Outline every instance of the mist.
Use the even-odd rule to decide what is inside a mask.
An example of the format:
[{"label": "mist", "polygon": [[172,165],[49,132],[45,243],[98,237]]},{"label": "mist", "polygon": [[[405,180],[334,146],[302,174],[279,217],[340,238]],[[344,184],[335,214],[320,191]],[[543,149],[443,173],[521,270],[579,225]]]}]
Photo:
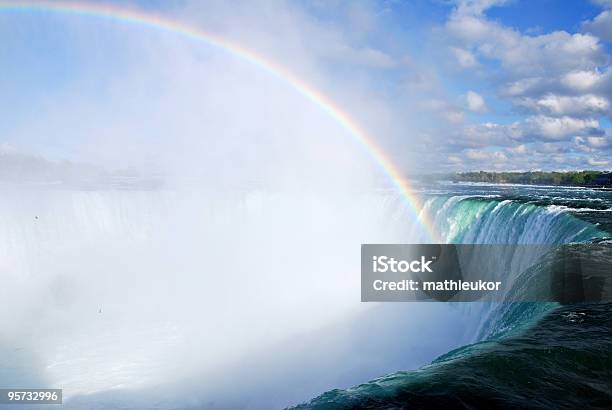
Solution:
[{"label": "mist", "polygon": [[[34,184],[14,178],[2,186],[0,268],[4,284],[0,293],[7,309],[0,312],[1,346],[10,362],[0,378],[6,386],[63,388],[68,408],[91,400],[176,401],[180,391],[184,406],[207,402],[263,407],[294,404],[328,388],[348,386],[395,369],[417,367],[465,339],[469,331],[456,325],[460,312],[445,315],[446,326],[431,327],[428,320],[449,307],[384,307],[360,303],[360,243],[411,243],[425,238],[414,213],[391,187],[369,153],[335,120],[284,81],[220,50],[174,35],[116,22],[56,15],[39,28],[40,16],[23,16],[32,31],[55,29],[66,60],[60,65],[72,76],[49,95],[39,96],[38,108],[29,118],[17,119],[7,138],[12,149],[54,164],[69,161],[108,171],[128,170],[143,179],[158,178],[161,186],[122,185],[120,189],[100,182],[98,172],[89,178],[85,189],[60,183],[81,174],[77,165],[52,180]],[[194,2],[168,11],[194,25],[202,25],[266,55],[325,92],[383,144],[393,136],[391,104],[377,97],[374,84],[359,72],[335,73],[325,64],[329,49],[354,51],[342,33],[315,23],[301,11],[286,3],[240,4]],[[246,375],[242,388],[231,384]],[[367,337],[374,328],[381,338]]]}]

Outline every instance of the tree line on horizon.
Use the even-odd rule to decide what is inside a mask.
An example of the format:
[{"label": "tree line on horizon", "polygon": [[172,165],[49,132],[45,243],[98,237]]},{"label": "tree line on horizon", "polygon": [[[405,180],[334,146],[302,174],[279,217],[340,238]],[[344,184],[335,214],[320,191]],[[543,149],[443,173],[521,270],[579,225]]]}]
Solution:
[{"label": "tree line on horizon", "polygon": [[558,185],[581,186],[612,186],[612,172],[585,170],[584,171],[550,172],[540,171],[518,172],[495,172],[481,171],[456,173],[451,176],[452,182],[477,182],[500,183],[535,184],[536,185]]}]

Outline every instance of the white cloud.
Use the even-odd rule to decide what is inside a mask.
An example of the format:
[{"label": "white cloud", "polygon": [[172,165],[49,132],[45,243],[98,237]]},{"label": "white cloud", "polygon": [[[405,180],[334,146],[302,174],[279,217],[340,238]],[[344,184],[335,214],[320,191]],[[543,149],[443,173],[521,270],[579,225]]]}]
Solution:
[{"label": "white cloud", "polygon": [[526,145],[524,144],[522,144],[515,147],[508,148],[508,151],[514,154],[524,154],[528,152],[528,149]]},{"label": "white cloud", "polygon": [[557,154],[570,151],[565,144],[557,142],[550,143],[549,141],[544,143],[539,143],[531,144],[533,150],[536,150],[541,153],[548,154]]},{"label": "white cloud", "polygon": [[476,57],[469,51],[462,48],[456,47],[451,47],[451,51],[455,57],[459,65],[463,68],[469,68],[474,67],[477,63]]},{"label": "white cloud", "polygon": [[529,36],[523,35],[516,31],[479,17],[454,15],[448,23],[447,27],[454,39],[459,40],[464,49],[473,50],[476,54],[486,58],[499,60],[507,71],[515,74],[526,75],[547,75],[566,72],[570,70],[581,70],[592,69],[598,65],[605,62],[605,52],[602,48],[597,38],[589,34],[572,34],[561,31],[535,36]]},{"label": "white cloud", "polygon": [[601,78],[601,74],[596,71],[592,70],[581,70],[577,71],[573,71],[569,72],[562,76],[561,81],[563,84],[577,91],[586,91],[591,89],[599,82]]},{"label": "white cloud", "polygon": [[456,124],[460,123],[464,121],[464,113],[461,111],[453,110],[449,110],[444,113],[445,118],[450,122]]},{"label": "white cloud", "polygon": [[[549,76],[555,73],[562,73],[572,70],[583,70],[592,69],[598,65],[606,62],[606,53],[596,37],[587,33],[578,33],[572,34],[565,31],[556,31],[539,35],[525,35],[514,29],[489,20],[479,12],[466,12],[466,10],[481,10],[489,6],[491,2],[477,2],[461,2],[446,24],[447,30],[451,37],[454,47],[473,53],[475,57],[482,57],[499,60],[507,71],[521,76],[537,74]],[[497,1],[493,4],[502,4]]]},{"label": "white cloud", "polygon": [[586,139],[588,144],[592,147],[595,148],[604,148],[609,147],[611,143],[610,139],[609,139],[605,137],[587,137]]},{"label": "white cloud", "polygon": [[464,122],[464,112],[458,107],[451,104],[447,101],[442,99],[429,99],[421,102],[419,106],[425,110],[433,113],[440,119],[447,121],[452,124],[458,124]]},{"label": "white cloud", "polygon": [[465,157],[471,160],[482,161],[491,161],[504,162],[508,160],[507,156],[501,151],[496,151],[492,152],[474,149],[466,149],[465,152]]},{"label": "white cloud", "polygon": [[[463,165],[468,165],[469,161],[503,163],[503,157],[494,158],[492,153],[503,147],[509,158],[506,163],[519,164],[524,168],[558,168],[561,163],[568,167],[587,167],[588,154],[610,150],[609,138],[600,123],[600,117],[612,118],[612,72],[609,53],[598,37],[602,30],[573,33],[561,30],[550,32],[523,32],[489,19],[485,13],[488,8],[505,2],[485,1],[459,1],[445,24],[449,47],[460,67],[480,67],[472,71],[479,82],[484,76],[497,85],[500,97],[514,105],[513,115],[521,114],[525,117],[509,124],[482,123],[478,124],[466,124],[452,133],[455,144],[451,149],[461,149]],[[466,109],[476,112],[486,111],[486,104],[480,95],[472,91],[464,96]],[[603,13],[595,20],[607,18],[609,11]],[[604,27],[612,30],[611,24]]]},{"label": "white cloud", "polygon": [[380,50],[367,47],[361,48],[352,48],[345,44],[337,43],[329,47],[325,52],[328,58],[340,61],[347,64],[358,65],[375,68],[392,68],[396,66],[396,62],[392,57]]},{"label": "white cloud", "polygon": [[567,116],[557,117],[552,117],[541,115],[529,117],[522,121],[518,121],[508,125],[491,123],[475,124],[468,124],[452,133],[452,138],[455,142],[455,146],[474,149],[481,149],[496,146],[510,146],[507,151],[518,153],[525,149],[513,146],[517,143],[544,142],[562,142],[569,143],[576,137],[600,137],[605,134],[597,120],[590,118],[579,119]]},{"label": "white cloud", "polygon": [[534,111],[541,112],[548,115],[561,116],[567,115],[578,116],[589,116],[605,114],[610,111],[610,103],[606,98],[591,94],[576,96],[565,96],[552,94],[548,94],[537,99],[531,98],[525,98],[520,101],[519,104]]},{"label": "white cloud", "polygon": [[588,163],[589,165],[601,167],[602,166],[607,166],[610,162],[610,161],[606,159],[602,159],[588,158]]},{"label": "white cloud", "polygon": [[522,135],[514,125],[502,125],[489,123],[483,124],[469,124],[453,132],[451,137],[455,146],[465,148],[481,148],[489,146],[502,146],[507,145],[513,141],[522,138]]},{"label": "white cloud", "polygon": [[485,160],[490,159],[490,154],[484,151],[480,150],[472,149],[470,149],[465,151],[465,155],[468,159],[475,160]]},{"label": "white cloud", "polygon": [[507,156],[502,152],[497,151],[492,154],[492,158],[496,161],[500,161],[504,162],[508,160]]},{"label": "white cloud", "polygon": [[501,94],[505,96],[512,97],[524,95],[529,93],[536,88],[542,84],[543,79],[538,77],[532,77],[530,78],[523,78],[509,83],[502,87]]},{"label": "white cloud", "polygon": [[488,109],[485,102],[483,97],[479,94],[471,90],[466,93],[466,101],[467,107],[470,111],[480,113],[486,112]]},{"label": "white cloud", "polygon": [[608,135],[603,136],[595,137],[575,137],[574,140],[575,148],[580,151],[589,153],[606,151],[612,149],[612,136]]},{"label": "white cloud", "polygon": [[604,7],[612,8],[612,0],[591,0],[591,2],[597,5]]},{"label": "white cloud", "polygon": [[457,164],[462,164],[463,162],[462,158],[460,156],[456,155],[450,155],[448,156],[448,160],[450,163]]},{"label": "white cloud", "polygon": [[605,10],[593,19],[584,23],[583,27],[585,31],[592,33],[602,39],[608,41],[612,41],[612,11],[608,10]]},{"label": "white cloud", "polygon": [[567,116],[559,117],[551,117],[541,115],[528,118],[523,124],[523,131],[528,137],[546,140],[567,140],[571,137],[579,135],[588,135],[600,132],[599,123],[596,119],[578,119]]},{"label": "white cloud", "polygon": [[473,15],[479,15],[488,9],[495,6],[499,6],[505,4],[509,2],[509,0],[457,0],[456,3],[456,8],[455,12],[458,14]]}]

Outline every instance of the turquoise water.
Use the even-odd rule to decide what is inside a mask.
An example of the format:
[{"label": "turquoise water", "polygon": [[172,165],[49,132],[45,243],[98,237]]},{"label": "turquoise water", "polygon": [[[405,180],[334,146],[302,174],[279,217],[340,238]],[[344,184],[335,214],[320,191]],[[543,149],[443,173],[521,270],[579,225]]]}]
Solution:
[{"label": "turquoise water", "polygon": [[[481,322],[473,343],[448,352],[418,370],[392,373],[351,388],[331,390],[295,408],[306,409],[401,408],[608,408],[612,403],[612,359],[609,353],[612,346],[612,303],[567,305],[538,302],[480,304]],[[612,192],[578,188],[464,184],[441,184],[433,187],[422,187],[422,193],[426,198],[426,209],[438,230],[449,243],[517,244],[559,244],[589,242],[606,243],[612,223]],[[521,275],[520,260],[499,261],[500,275]]]}]

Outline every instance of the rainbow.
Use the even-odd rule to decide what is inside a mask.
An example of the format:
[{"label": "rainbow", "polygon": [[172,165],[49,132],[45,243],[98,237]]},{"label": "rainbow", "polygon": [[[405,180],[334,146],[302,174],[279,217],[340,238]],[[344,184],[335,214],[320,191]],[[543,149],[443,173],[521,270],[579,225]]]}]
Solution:
[{"label": "rainbow", "polygon": [[370,154],[405,199],[432,242],[437,238],[433,225],[428,219],[419,200],[407,180],[403,178],[397,167],[372,138],[345,112],[324,94],[303,81],[284,67],[238,44],[213,33],[205,31],[168,17],[131,8],[124,8],[109,4],[43,0],[33,1],[0,1],[0,13],[15,12],[45,12],[105,19],[144,27],[177,35],[221,49],[235,57],[247,62],[281,80],[320,108],[351,134]]}]

